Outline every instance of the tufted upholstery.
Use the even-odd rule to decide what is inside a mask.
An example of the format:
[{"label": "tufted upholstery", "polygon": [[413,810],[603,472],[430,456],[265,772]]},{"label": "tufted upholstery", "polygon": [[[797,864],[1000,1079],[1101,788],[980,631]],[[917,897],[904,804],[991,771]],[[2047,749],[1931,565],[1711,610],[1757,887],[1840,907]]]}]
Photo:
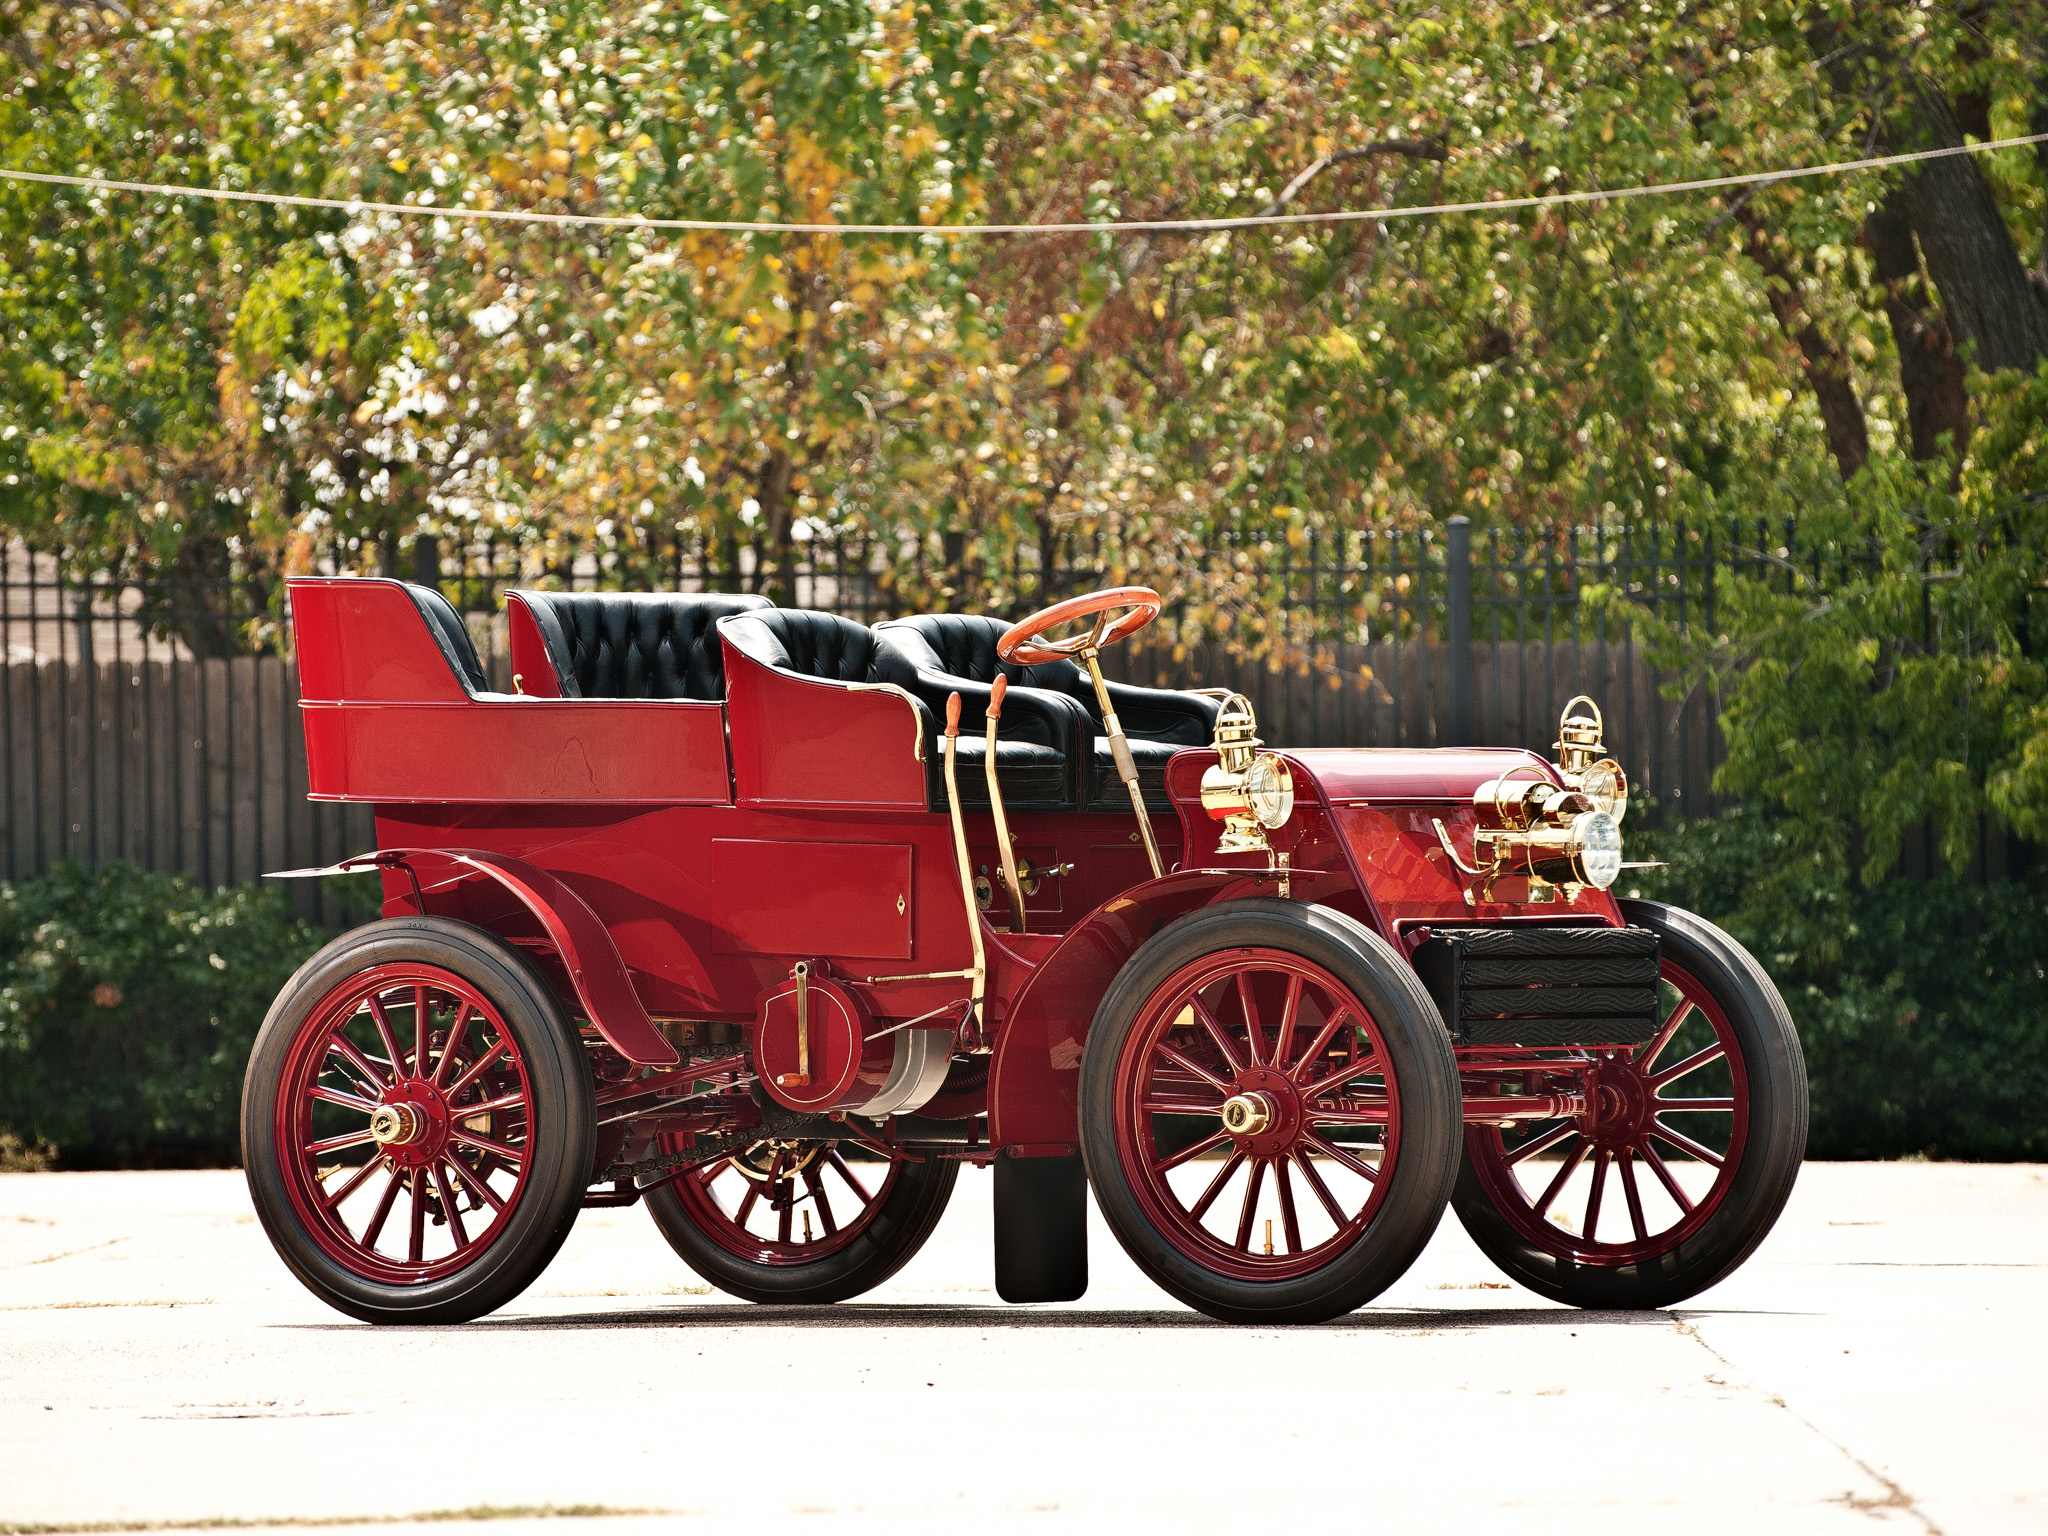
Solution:
[{"label": "tufted upholstery", "polygon": [[474,643],[458,613],[436,589],[421,584],[401,583],[420,611],[439,648],[467,692],[473,695],[488,692],[488,685]]},{"label": "tufted upholstery", "polygon": [[722,632],[738,650],[765,665],[804,676],[840,682],[903,682],[902,669],[900,659],[881,650],[873,630],[829,612],[771,608],[745,614],[722,627]]},{"label": "tufted upholstery", "polygon": [[[919,659],[920,670],[935,675],[930,686],[945,688],[947,678],[972,681],[985,686],[1000,672],[1010,678],[1012,688],[1055,694],[1076,707],[1086,726],[1086,803],[1088,809],[1129,809],[1129,798],[1116,774],[1092,682],[1075,662],[1058,661],[1023,667],[999,661],[995,644],[1009,626],[1001,619],[981,615],[927,614],[877,624],[877,634]],[[1110,683],[1109,692],[1129,743],[1148,805],[1158,810],[1171,808],[1164,784],[1165,763],[1179,749],[1210,744],[1219,704],[1204,695]],[[1068,751],[1082,757],[1078,739]]]},{"label": "tufted upholstery", "polygon": [[719,701],[725,697],[723,654],[715,629],[719,618],[771,607],[766,598],[744,595],[609,592],[579,593],[521,591],[510,594],[526,604],[545,645],[563,697]]}]

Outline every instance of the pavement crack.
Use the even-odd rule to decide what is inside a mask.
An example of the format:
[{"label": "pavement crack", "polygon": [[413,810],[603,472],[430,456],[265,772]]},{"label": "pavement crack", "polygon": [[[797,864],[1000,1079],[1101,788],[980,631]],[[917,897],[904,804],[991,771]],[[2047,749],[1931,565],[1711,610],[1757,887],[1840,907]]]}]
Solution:
[{"label": "pavement crack", "polygon": [[[1831,1448],[1886,1492],[1880,1498],[1849,1492],[1830,1502],[1875,1516],[1887,1510],[1900,1510],[1915,1519],[1930,1536],[1944,1536],[1943,1530],[1918,1504],[1916,1499],[1901,1485],[1790,1405],[1782,1395],[1771,1394],[1768,1400]],[[1673,1315],[1674,1324],[1681,1335],[1690,1339],[1730,1371],[1740,1372],[1740,1368],[1705,1339],[1698,1327],[1681,1317]]]},{"label": "pavement crack", "polygon": [[8,1269],[31,1267],[56,1262],[60,1260],[108,1248],[130,1240],[123,1236],[77,1249],[50,1255],[35,1260],[25,1261],[0,1267]]}]

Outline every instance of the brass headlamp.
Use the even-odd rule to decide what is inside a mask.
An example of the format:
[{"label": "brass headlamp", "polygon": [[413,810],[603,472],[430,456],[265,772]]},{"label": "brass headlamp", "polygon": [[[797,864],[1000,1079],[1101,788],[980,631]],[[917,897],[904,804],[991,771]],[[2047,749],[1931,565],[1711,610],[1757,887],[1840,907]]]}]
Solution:
[{"label": "brass headlamp", "polygon": [[1205,771],[1200,786],[1201,802],[1212,818],[1226,824],[1217,844],[1217,853],[1272,852],[1265,833],[1286,824],[1295,805],[1292,778],[1285,761],[1276,754],[1260,752],[1253,707],[1242,695],[1234,693],[1225,696],[1215,729],[1214,744],[1220,760]]},{"label": "brass headlamp", "polygon": [[[1625,773],[1604,747],[1604,723],[1598,705],[1588,696],[1578,696],[1567,702],[1560,722],[1559,737],[1553,745],[1559,755],[1558,768],[1565,785],[1583,792],[1596,810],[1604,812],[1617,824],[1624,819],[1628,801],[1628,786]],[[1583,705],[1590,715],[1573,711]]]}]

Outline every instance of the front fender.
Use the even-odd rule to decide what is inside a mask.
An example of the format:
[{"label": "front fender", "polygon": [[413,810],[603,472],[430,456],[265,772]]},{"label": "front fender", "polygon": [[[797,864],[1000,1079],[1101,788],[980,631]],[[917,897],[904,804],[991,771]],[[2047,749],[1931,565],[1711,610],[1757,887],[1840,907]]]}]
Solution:
[{"label": "front fender", "polygon": [[1107,902],[1076,924],[1033,970],[1010,1007],[994,1049],[989,1080],[990,1143],[1018,1155],[1067,1155],[1079,1144],[1077,1101],[1082,1052],[1098,1006],[1120,969],[1146,940],[1182,915],[1232,897],[1258,893],[1256,883],[1238,876],[1191,872],[1148,882]]},{"label": "front fender", "polygon": [[662,1068],[680,1063],[680,1056],[650,1018],[633,985],[617,947],[589,904],[556,876],[526,861],[488,851],[460,849],[392,848],[350,859],[325,869],[282,872],[279,877],[320,875],[372,867],[402,869],[412,880],[415,899],[426,913],[421,886],[479,877],[493,880],[522,903],[546,932],[570,978],[583,1012],[606,1041],[632,1064]]}]

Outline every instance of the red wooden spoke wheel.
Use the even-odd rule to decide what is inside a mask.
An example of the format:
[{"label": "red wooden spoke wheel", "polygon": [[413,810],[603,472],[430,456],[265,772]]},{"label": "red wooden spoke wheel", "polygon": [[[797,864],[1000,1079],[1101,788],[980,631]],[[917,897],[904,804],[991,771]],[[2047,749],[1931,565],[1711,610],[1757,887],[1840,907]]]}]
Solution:
[{"label": "red wooden spoke wheel", "polygon": [[[1155,621],[1163,606],[1158,592],[1142,587],[1121,587],[1073,597],[1035,613],[1011,627],[998,639],[997,650],[1002,661],[1031,665],[1069,658],[1089,649],[1098,650],[1130,636]],[[1085,618],[1093,621],[1089,628],[1077,634],[1052,639],[1042,638],[1051,631]]]},{"label": "red wooden spoke wheel", "polygon": [[379,965],[349,978],[323,997],[293,1043],[272,1113],[285,1187],[308,1234],[336,1262],[365,1279],[408,1285],[446,1275],[464,1266],[493,1237],[524,1190],[533,1099],[524,1059],[492,1003],[463,978],[434,965]]},{"label": "red wooden spoke wheel", "polygon": [[1133,1258],[1165,1288],[1209,1314],[1237,1321],[1317,1321],[1359,1306],[1404,1271],[1436,1225],[1455,1174],[1459,1137],[1455,1068],[1445,1031],[1413,973],[1379,938],[1339,913],[1291,902],[1249,900],[1204,909],[1156,934],[1127,964],[1098,1012],[1083,1061],[1083,1151],[1103,1213]]},{"label": "red wooden spoke wheel", "polygon": [[501,1306],[539,1274],[573,1224],[592,1165],[595,1118],[587,1055],[544,978],[522,956],[480,930],[439,919],[405,919],[369,925],[334,942],[294,977],[259,1033],[244,1089],[244,1150],[252,1197],[274,1246],[311,1289],[340,1309],[372,1321],[459,1321]]},{"label": "red wooden spoke wheel", "polygon": [[1593,1306],[1655,1306],[1695,1293],[1740,1264],[1777,1218],[1803,1153],[1806,1111],[1803,1065],[1784,1007],[1767,980],[1723,935],[1689,914],[1647,903],[1633,903],[1632,921],[1661,929],[1663,941],[1662,1025],[1646,1045],[1597,1051],[1579,1073],[1588,1109],[1580,1116],[1501,1128],[1475,1125],[1467,1131],[1467,1165],[1457,1195],[1458,1214],[1483,1248],[1512,1275],[1553,1298]]},{"label": "red wooden spoke wheel", "polygon": [[[745,1153],[693,1170],[647,1194],[650,1213],[677,1253],[706,1280],[735,1295],[761,1302],[823,1303],[846,1299],[883,1283],[916,1253],[936,1225],[954,1186],[959,1165],[935,1158],[882,1160],[852,1142],[763,1140]],[[663,1137],[664,1150],[680,1150],[683,1139]]]},{"label": "red wooden spoke wheel", "polygon": [[1313,1270],[1352,1242],[1371,1220],[1400,1151],[1399,1103],[1387,1093],[1385,1044],[1376,1023],[1344,984],[1320,965],[1278,949],[1244,948],[1203,956],[1180,969],[1146,1001],[1119,1063],[1116,1104],[1118,1155],[1152,1223],[1189,1259],[1222,1274],[1250,1280],[1281,1278]]}]

